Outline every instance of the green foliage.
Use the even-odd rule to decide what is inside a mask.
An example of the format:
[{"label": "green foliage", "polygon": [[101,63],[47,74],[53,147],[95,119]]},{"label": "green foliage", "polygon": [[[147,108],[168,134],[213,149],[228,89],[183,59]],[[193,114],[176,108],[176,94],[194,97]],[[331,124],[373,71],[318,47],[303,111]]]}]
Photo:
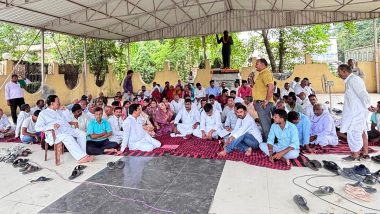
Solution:
[{"label": "green foliage", "polygon": [[[340,23],[335,24],[335,32],[334,32],[337,37],[338,47],[339,58],[342,62],[344,60],[343,53],[346,50],[373,45],[374,40],[373,21],[371,20],[365,20],[361,21],[355,21]],[[377,19],[378,35],[380,35],[380,19]]]}]

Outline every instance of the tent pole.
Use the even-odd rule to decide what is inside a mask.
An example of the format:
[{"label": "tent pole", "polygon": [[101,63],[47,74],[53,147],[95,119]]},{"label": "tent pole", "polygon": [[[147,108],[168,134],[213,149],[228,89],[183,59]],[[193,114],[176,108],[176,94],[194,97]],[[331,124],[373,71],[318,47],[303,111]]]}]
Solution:
[{"label": "tent pole", "polygon": [[87,71],[88,73],[87,68],[87,40],[85,36],[84,38],[84,48],[83,46],[84,52],[84,62],[83,77],[84,95],[88,96],[87,95]]},{"label": "tent pole", "polygon": [[128,41],[127,45],[128,55],[128,70],[132,69],[131,68],[130,61],[131,63],[130,56],[130,44]]},{"label": "tent pole", "polygon": [[377,18],[373,19],[373,23],[374,39],[374,55],[375,65],[376,81],[376,85],[377,93],[379,93],[380,92],[379,75],[379,63],[378,46],[378,42],[377,25]]},{"label": "tent pole", "polygon": [[45,91],[44,93],[45,77],[46,79],[45,75],[45,71],[44,67],[45,69],[44,63],[45,65],[45,43],[44,36],[45,32],[42,28],[41,30],[41,86],[40,86],[42,90],[42,96],[44,96]]}]

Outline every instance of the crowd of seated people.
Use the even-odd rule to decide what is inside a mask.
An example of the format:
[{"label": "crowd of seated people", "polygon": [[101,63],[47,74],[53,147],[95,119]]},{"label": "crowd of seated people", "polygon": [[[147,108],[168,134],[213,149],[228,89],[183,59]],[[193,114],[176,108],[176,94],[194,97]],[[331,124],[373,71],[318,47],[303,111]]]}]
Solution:
[{"label": "crowd of seated people", "polygon": [[[182,137],[186,139],[192,136],[208,140],[216,140],[223,145],[223,150],[217,154],[223,156],[235,150],[248,156],[252,154],[253,150],[260,150],[268,156],[270,161],[282,160],[289,164],[289,160],[298,157],[301,148],[313,153],[316,145],[323,146],[329,145],[334,146],[338,144],[338,138],[334,121],[329,109],[325,105],[318,102],[317,96],[311,87],[308,79],[296,77],[293,82],[284,84],[283,88],[279,88],[272,79],[273,86],[272,95],[274,102],[270,110],[272,117],[270,128],[265,136],[257,109],[257,100],[253,100],[254,80],[242,80],[242,86],[237,80],[232,88],[228,88],[224,81],[217,87],[214,80],[209,80],[209,86],[205,89],[200,83],[192,84],[184,84],[179,80],[175,83],[165,82],[162,86],[154,81],[150,92],[145,85],[135,94],[129,86],[124,84],[124,94],[117,92],[114,96],[106,97],[102,92],[94,99],[91,94],[84,95],[67,106],[60,105],[59,97],[51,95],[45,100],[38,100],[35,107],[31,108],[27,103],[23,105],[14,129],[0,108],[0,138],[14,134],[24,143],[35,143],[41,141],[41,132],[45,132],[45,141],[51,145],[62,141],[74,158],[80,162],[88,162],[93,160],[95,155],[100,155],[107,152],[115,152],[122,153],[128,148],[132,150],[150,151],[162,145],[155,137],[169,135],[173,137]],[[380,100],[376,111],[371,118],[372,125],[368,135],[371,140],[380,141]],[[128,81],[134,73],[129,71],[125,83],[134,84]]]}]

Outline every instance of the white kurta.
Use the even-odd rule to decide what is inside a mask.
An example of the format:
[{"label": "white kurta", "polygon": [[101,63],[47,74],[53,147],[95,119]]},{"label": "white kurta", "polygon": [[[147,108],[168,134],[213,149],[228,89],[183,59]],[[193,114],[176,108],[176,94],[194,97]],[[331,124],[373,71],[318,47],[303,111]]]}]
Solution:
[{"label": "white kurta", "polygon": [[[45,137],[46,135],[45,141],[51,145],[56,144],[62,141],[66,147],[69,151],[72,156],[77,160],[79,160],[86,156],[86,133],[78,129],[72,128],[65,117],[60,110],[56,111],[50,108],[41,111],[39,115],[34,129],[38,132],[45,132]],[[48,130],[55,130],[56,137],[54,142],[53,136],[51,131]],[[54,124],[59,124],[60,127],[58,129],[54,129]]]},{"label": "white kurta", "polygon": [[20,136],[21,131],[21,127],[23,123],[23,122],[26,118],[30,117],[30,114],[24,111],[20,111],[19,115],[18,115],[16,124],[15,135],[16,138]]},{"label": "white kurta", "polygon": [[242,119],[238,118],[235,128],[231,133],[231,137],[232,136],[236,139],[245,134],[245,133],[249,133],[250,134],[260,143],[264,142],[263,141],[261,133],[253,118],[247,113],[244,119]]},{"label": "white kurta", "polygon": [[289,95],[290,92],[293,92],[293,89],[291,88],[288,89],[290,90],[287,90],[284,88],[283,87],[280,91],[280,98],[283,98],[283,96],[287,95],[285,96]]},{"label": "white kurta", "polygon": [[212,136],[213,138],[217,138],[217,136],[223,137],[227,135],[229,133],[224,129],[222,127],[220,112],[216,110],[213,110],[213,112],[211,116],[208,116],[205,111],[202,112],[200,118],[200,129],[194,131],[193,135],[197,137],[202,138],[202,131],[205,131],[206,134],[208,134],[210,130],[215,130],[215,131]]},{"label": "white kurta", "polygon": [[121,117],[118,118],[114,115],[112,115],[108,120],[108,121],[110,124],[112,131],[112,136],[109,137],[109,141],[113,142],[117,142],[119,145],[122,141],[123,132],[122,129],[123,121]]},{"label": "white kurta", "polygon": [[205,91],[204,87],[203,89],[202,87],[200,90],[197,88],[196,87],[194,91],[195,93],[195,98],[201,98],[206,96]]},{"label": "white kurta", "polygon": [[[311,120],[314,115],[313,105],[309,104],[305,106],[303,106],[303,113]],[[322,103],[323,112],[328,112],[329,114],[329,110],[327,106],[323,104]]]},{"label": "white kurta", "polygon": [[140,121],[138,121],[142,119],[138,118],[135,118],[131,115],[130,115],[124,120],[123,125],[123,138],[121,146],[121,151],[124,151],[128,146],[130,150],[150,151],[161,146],[161,143],[157,140],[153,138],[147,133],[145,131],[142,126]]},{"label": "white kurta", "polygon": [[294,89],[295,94],[297,95],[301,93],[302,92],[304,92],[306,95],[307,98],[311,93],[312,95],[312,92],[309,86],[302,87],[300,84],[297,84]]},{"label": "white kurta", "polygon": [[179,99],[177,103],[175,100],[172,100],[170,103],[170,108],[173,113],[178,114],[178,112],[182,109],[184,105],[184,101],[183,99]]},{"label": "white kurta", "polygon": [[354,74],[351,74],[344,80],[346,89],[345,88],[345,93],[343,110],[341,123],[340,132],[345,133],[347,132],[347,137],[349,146],[352,152],[356,152],[360,151],[363,145],[363,142],[361,137],[363,132],[364,131],[368,130],[367,122],[368,114],[368,109],[370,106],[370,98],[363,81],[360,77]]},{"label": "white kurta", "polygon": [[234,107],[231,108],[226,105],[223,110],[221,116],[222,123],[224,123],[226,121],[227,117],[227,116],[231,111],[233,112],[235,111]]},{"label": "white kurta", "polygon": [[219,112],[220,114],[222,112],[222,108],[220,103],[219,102],[215,100],[213,105],[213,109],[215,112],[215,110]]},{"label": "white kurta", "polygon": [[[200,120],[200,115],[196,108],[192,108],[189,113],[186,109],[187,108],[182,108],[178,114],[176,116],[174,122],[174,124],[177,124],[177,130],[181,133],[179,134],[184,135],[193,134],[194,130],[192,126],[196,123],[198,122],[199,124]],[[196,128],[199,129],[199,126]],[[181,123],[178,122],[181,121]]]},{"label": "white kurta", "polygon": [[317,139],[314,141],[310,143],[314,144],[317,144],[321,146],[332,145],[334,146],[338,144],[338,138],[336,132],[336,128],[334,122],[334,120],[331,115],[327,112],[323,112],[322,115],[318,116],[314,115],[311,120],[311,133],[310,131],[311,136],[317,136]]},{"label": "white kurta", "polygon": [[6,115],[4,113],[0,119],[0,129],[7,129],[11,127],[11,125]]}]

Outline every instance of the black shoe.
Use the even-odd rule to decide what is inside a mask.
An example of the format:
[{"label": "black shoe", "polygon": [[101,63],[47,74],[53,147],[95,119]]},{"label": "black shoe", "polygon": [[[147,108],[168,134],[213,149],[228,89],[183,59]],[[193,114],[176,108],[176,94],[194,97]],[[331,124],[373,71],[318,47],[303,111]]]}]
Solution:
[{"label": "black shoe", "polygon": [[323,161],[323,167],[327,170],[336,174],[339,175],[341,174],[342,170],[335,162],[331,161],[327,161],[323,160],[322,163]]}]

